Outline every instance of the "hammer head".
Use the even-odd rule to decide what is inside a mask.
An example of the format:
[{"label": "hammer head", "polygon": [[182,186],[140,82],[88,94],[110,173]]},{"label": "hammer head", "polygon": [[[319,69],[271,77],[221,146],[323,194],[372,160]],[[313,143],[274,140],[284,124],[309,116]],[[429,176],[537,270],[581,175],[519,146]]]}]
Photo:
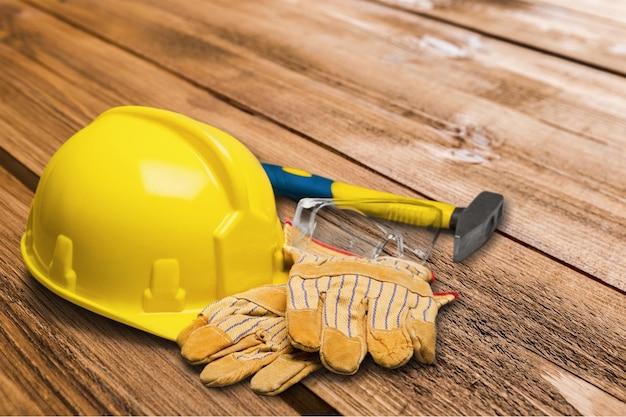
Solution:
[{"label": "hammer head", "polygon": [[453,262],[460,262],[484,245],[496,229],[502,217],[504,204],[504,197],[500,194],[484,191],[479,194],[471,203],[467,208],[457,208],[453,215],[456,225],[454,229],[454,245]]}]

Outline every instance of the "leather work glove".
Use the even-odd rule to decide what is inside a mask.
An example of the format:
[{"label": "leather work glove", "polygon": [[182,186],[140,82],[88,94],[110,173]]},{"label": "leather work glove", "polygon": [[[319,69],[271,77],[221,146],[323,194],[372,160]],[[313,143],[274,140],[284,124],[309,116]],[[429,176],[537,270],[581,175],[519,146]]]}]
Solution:
[{"label": "leather work glove", "polygon": [[180,333],[177,339],[183,357],[192,365],[207,364],[200,375],[201,382],[210,387],[220,387],[236,383],[252,375],[251,386],[256,393],[267,395],[277,395],[298,382],[321,367],[318,355],[305,352],[299,352],[289,344],[284,316],[286,300],[286,285],[270,285],[256,288],[237,295],[226,297],[207,306],[194,322],[193,322]]},{"label": "leather work glove", "polygon": [[427,267],[414,262],[393,257],[382,257],[371,259],[350,256],[322,257],[291,247],[286,249],[293,262],[288,283],[286,318],[290,341],[296,348],[309,352],[319,352],[323,365],[332,372],[349,375],[356,373],[365,355],[369,352],[377,364],[387,368],[394,368],[405,365],[413,355],[421,363],[432,364],[435,359],[436,328],[435,319],[439,308],[458,297],[455,293],[433,294],[430,285],[434,276]]}]

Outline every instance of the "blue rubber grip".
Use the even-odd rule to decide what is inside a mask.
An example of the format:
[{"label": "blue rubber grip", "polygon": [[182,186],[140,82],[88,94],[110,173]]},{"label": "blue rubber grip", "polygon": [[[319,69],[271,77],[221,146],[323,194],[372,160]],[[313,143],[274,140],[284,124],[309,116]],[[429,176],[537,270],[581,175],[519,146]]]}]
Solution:
[{"label": "blue rubber grip", "polygon": [[298,170],[288,170],[281,166],[263,163],[263,167],[270,180],[275,195],[287,197],[297,200],[307,197],[326,198],[332,198],[332,188],[333,180]]}]

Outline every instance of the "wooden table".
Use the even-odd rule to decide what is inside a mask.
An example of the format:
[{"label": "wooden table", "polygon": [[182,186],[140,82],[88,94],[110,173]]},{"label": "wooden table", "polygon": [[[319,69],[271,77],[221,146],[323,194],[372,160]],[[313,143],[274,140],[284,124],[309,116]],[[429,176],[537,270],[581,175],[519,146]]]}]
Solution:
[{"label": "wooden table", "polygon": [[[0,275],[0,414],[548,414],[626,414],[626,2],[610,0],[576,1],[315,0],[187,1],[173,0],[0,0]],[[18,248],[38,178],[51,155],[70,136],[108,108],[129,103],[174,110],[223,129],[241,140],[263,161],[302,168],[362,186],[465,206],[483,189],[506,196],[505,218],[486,246],[463,263],[452,263],[452,235],[441,236],[432,259],[436,290],[455,290],[461,298],[439,314],[438,364],[427,367],[414,362],[395,370],[380,369],[368,357],[359,373],[349,378],[322,370],[276,398],[254,395],[246,382],[223,389],[205,388],[198,379],[199,369],[184,363],[175,344],[88,312],[47,291],[27,273]],[[288,213],[296,203],[281,199],[278,206]]]}]

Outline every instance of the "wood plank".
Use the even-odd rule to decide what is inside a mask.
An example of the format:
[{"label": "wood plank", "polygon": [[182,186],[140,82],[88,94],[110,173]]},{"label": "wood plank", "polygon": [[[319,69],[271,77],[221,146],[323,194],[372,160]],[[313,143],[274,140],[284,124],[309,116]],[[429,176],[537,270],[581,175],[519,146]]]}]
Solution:
[{"label": "wood plank", "polygon": [[626,28],[624,24],[626,13],[626,3],[619,1],[575,1],[551,0],[541,1],[509,0],[505,1],[485,0],[460,1],[418,0],[375,0],[378,2],[442,20],[470,29],[483,34],[526,46],[626,76],[625,56],[626,52]]},{"label": "wood plank", "polygon": [[[422,367],[414,363],[395,371],[384,371],[367,361],[359,375],[349,378],[319,372],[304,383],[345,414],[490,413],[574,413],[580,406],[564,396],[554,382],[560,373],[592,384],[592,398],[603,401],[609,396],[620,412],[624,402],[624,327],[620,319],[625,313],[624,298],[614,291],[500,235],[492,240],[486,249],[488,256],[478,257],[462,265],[450,264],[451,239],[441,239],[441,252],[434,257],[434,268],[438,275],[437,290],[453,289],[462,293],[459,302],[444,310],[440,318],[439,364],[434,367]],[[70,98],[78,97],[77,105],[65,108],[59,118],[85,125],[100,106],[128,101],[170,107],[205,120],[215,120],[239,137],[261,157],[293,165],[309,154],[316,165],[334,175],[407,193],[412,191],[284,129],[262,117],[236,109],[177,77],[84,33],[61,24],[31,9],[21,14],[20,33],[30,40],[30,55],[37,59],[28,65],[23,56],[11,56],[11,62],[21,62],[25,85],[46,86],[37,76],[55,79]],[[41,136],[10,135],[15,144],[44,139],[59,144],[65,139],[66,131],[54,117],[42,118]],[[142,336],[91,315],[92,319],[112,327],[105,333],[92,330],[87,333],[101,344],[102,334],[116,334],[115,339],[128,337],[134,340]],[[15,132],[22,132],[30,108],[16,105],[16,118],[11,120]],[[178,379],[177,390],[198,385],[194,369],[188,379]],[[81,101],[81,88],[90,91],[103,101]],[[124,357],[141,358],[134,343]],[[54,97],[45,97],[40,104],[44,108],[53,108]],[[31,68],[41,62],[51,73],[44,75]],[[128,68],[134,71],[90,71],[106,67]],[[35,89],[15,92],[26,96],[43,94]],[[73,309],[60,299],[55,308]],[[218,390],[206,390],[205,396],[213,397]],[[33,166],[39,173],[43,166],[36,160]],[[24,52],[23,48],[13,45],[14,50]],[[538,294],[546,296],[537,304]],[[84,342],[76,335],[76,345]],[[99,95],[108,88],[110,95]],[[178,401],[185,401],[181,392]],[[75,347],[66,345],[71,353]],[[580,294],[590,295],[581,300]],[[177,379],[180,371],[173,372]]]},{"label": "wood plank", "polygon": [[[505,194],[509,209],[501,231],[617,288],[626,289],[623,258],[626,217],[623,161],[626,154],[624,113],[626,101],[620,92],[626,87],[625,79],[484,38],[480,58],[459,60],[449,56],[436,58],[406,47],[405,35],[412,30],[428,34],[433,22],[372,4],[348,1],[326,2],[312,13],[302,13],[299,5],[288,2],[210,2],[202,7],[163,0],[155,4],[56,3],[52,0],[31,0],[76,25],[118,43],[202,85],[233,103],[261,114],[347,156],[431,198],[463,205],[484,188]],[[471,37],[473,33],[439,25],[435,40],[446,30],[459,39]],[[533,70],[525,75],[513,69],[517,66]],[[339,36],[332,35],[337,27],[345,28]],[[300,38],[288,33],[307,33]]]},{"label": "wood plank", "polygon": [[626,9],[623,2],[617,2],[613,0],[578,0],[574,2],[566,0],[543,0],[540,2],[557,7],[576,10],[585,14],[598,16],[608,20],[612,20],[615,22],[626,22]]}]

